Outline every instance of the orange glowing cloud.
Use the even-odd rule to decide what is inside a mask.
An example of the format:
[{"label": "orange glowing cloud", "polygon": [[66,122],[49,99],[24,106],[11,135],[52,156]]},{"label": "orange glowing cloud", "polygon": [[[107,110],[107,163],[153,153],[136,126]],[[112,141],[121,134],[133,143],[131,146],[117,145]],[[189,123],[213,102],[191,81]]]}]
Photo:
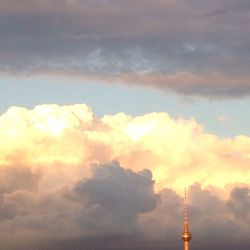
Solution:
[{"label": "orange glowing cloud", "polygon": [[17,245],[16,249],[21,249],[18,242],[28,239],[36,240],[47,239],[53,235],[52,240],[78,237],[82,238],[104,236],[117,234],[131,236],[138,234],[149,238],[174,239],[181,230],[183,210],[181,195],[185,186],[190,186],[190,212],[195,220],[191,218],[192,232],[197,238],[207,237],[215,232],[223,232],[226,237],[234,237],[235,241],[248,238],[249,199],[249,156],[250,138],[246,136],[223,139],[205,132],[200,124],[193,119],[173,119],[166,113],[152,113],[134,117],[121,113],[114,115],[106,115],[100,118],[96,117],[90,108],[84,104],[66,106],[50,105],[40,105],[31,110],[14,106],[0,117],[0,233],[2,242],[7,242],[10,232]]},{"label": "orange glowing cloud", "polygon": [[[30,168],[35,173],[43,173],[43,178],[40,185],[51,186],[52,179],[58,185],[77,180],[79,173],[89,176],[89,166],[94,163],[104,163],[116,159],[124,166],[136,171],[146,168],[151,170],[158,190],[166,187],[170,187],[176,190],[181,190],[185,186],[198,182],[205,186],[211,185],[221,187],[231,184],[249,183],[250,174],[247,167],[250,162],[250,156],[249,152],[250,140],[247,136],[240,136],[233,138],[222,139],[212,134],[206,133],[201,126],[193,119],[186,120],[181,118],[173,119],[166,113],[152,113],[134,117],[121,113],[114,115],[107,115],[101,118],[96,118],[90,108],[83,104],[69,106],[47,105],[38,106],[32,110],[16,107],[10,108],[0,119],[0,126],[1,146],[0,159],[1,169],[10,168],[14,166],[24,166]],[[58,175],[62,176],[58,183]]]}]

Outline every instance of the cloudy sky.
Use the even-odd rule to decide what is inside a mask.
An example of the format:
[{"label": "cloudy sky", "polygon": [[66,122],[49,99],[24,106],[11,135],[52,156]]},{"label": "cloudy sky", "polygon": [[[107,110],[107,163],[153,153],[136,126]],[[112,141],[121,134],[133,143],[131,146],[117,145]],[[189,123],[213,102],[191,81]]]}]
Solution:
[{"label": "cloudy sky", "polygon": [[188,187],[190,219],[190,227],[193,237],[191,246],[202,250],[213,249],[249,249],[248,241],[250,228],[250,123],[249,106],[250,84],[250,33],[248,25],[250,21],[250,0],[5,0],[0,0],[0,250],[71,249],[180,249],[184,246],[180,239],[182,229],[184,188]]}]

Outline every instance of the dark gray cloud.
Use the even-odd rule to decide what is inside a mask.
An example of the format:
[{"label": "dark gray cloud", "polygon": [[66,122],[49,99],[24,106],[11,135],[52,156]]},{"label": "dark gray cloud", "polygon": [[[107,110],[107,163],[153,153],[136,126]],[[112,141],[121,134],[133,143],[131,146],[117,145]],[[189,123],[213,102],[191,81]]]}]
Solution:
[{"label": "dark gray cloud", "polygon": [[152,210],[156,206],[157,200],[157,196],[154,191],[154,183],[152,180],[152,174],[148,169],[137,173],[120,167],[119,163],[115,161],[109,164],[93,166],[93,171],[92,176],[87,179],[80,180],[71,187],[67,186],[45,190],[39,188],[39,183],[42,179],[33,174],[29,171],[23,171],[24,173],[17,169],[10,171],[5,175],[6,181],[10,181],[8,188],[2,188],[0,195],[0,229],[3,240],[8,238],[8,234],[12,232],[12,234],[16,241],[24,243],[27,239],[34,240],[40,240],[44,238],[54,240],[66,238],[84,238],[118,236],[134,236],[139,234],[138,215]]},{"label": "dark gray cloud", "polygon": [[196,0],[139,1],[125,0],[116,1],[112,0],[63,0],[59,1],[11,0],[0,0],[1,7],[0,12],[0,71],[11,74],[20,73],[28,74],[45,73],[56,73],[82,76],[84,78],[96,78],[100,80],[153,86],[166,90],[171,90],[186,95],[194,95],[210,97],[233,97],[249,95],[250,91],[250,77],[249,73],[250,61],[250,35],[248,27],[250,6],[248,1],[244,0],[233,1],[223,0],[200,1]]},{"label": "dark gray cloud", "polygon": [[87,224],[95,233],[99,231],[101,235],[108,234],[123,234],[134,235],[137,231],[137,218],[138,214],[147,212],[153,209],[156,204],[156,194],[154,193],[153,186],[152,175],[150,171],[146,170],[136,173],[135,173],[130,170],[126,170],[120,167],[118,162],[115,161],[110,164],[104,165],[100,168],[94,169],[93,177],[89,180],[85,180],[78,182],[74,190],[77,198],[85,205],[87,212],[83,217],[79,218],[79,221],[85,228]]},{"label": "dark gray cloud", "polygon": [[[154,183],[151,172],[147,170],[136,172],[121,167],[119,162],[115,161],[107,164],[92,166],[92,174],[87,178],[81,178],[75,183],[58,188],[40,189],[39,184],[44,177],[33,173],[28,167],[22,170],[14,168],[2,171],[0,190],[0,239],[2,243],[0,249],[27,249],[63,249],[108,249],[180,249],[182,245],[180,235],[182,231],[183,215],[183,198],[171,189],[164,189],[156,193],[154,189]],[[220,198],[211,191],[204,189],[199,184],[195,184],[189,188],[189,203],[190,227],[193,237],[191,244],[195,248],[204,250],[211,249],[249,249],[248,239],[250,212],[249,206],[250,202],[249,187],[233,187],[227,200]]]},{"label": "dark gray cloud", "polygon": [[[192,246],[201,249],[205,249],[209,246],[214,249],[223,249],[227,246],[231,250],[230,246],[243,245],[247,242],[247,235],[249,231],[249,188],[233,188],[230,197],[226,200],[220,198],[209,191],[201,188],[200,184],[194,184],[189,190],[189,198],[190,202],[189,207],[190,227],[193,237],[191,242]],[[170,242],[176,238],[182,230],[183,210],[183,203],[182,198],[173,191],[174,190],[166,189],[159,192],[159,201],[155,209],[141,216],[140,220],[143,230],[148,238],[161,240],[162,239],[169,240]]]}]

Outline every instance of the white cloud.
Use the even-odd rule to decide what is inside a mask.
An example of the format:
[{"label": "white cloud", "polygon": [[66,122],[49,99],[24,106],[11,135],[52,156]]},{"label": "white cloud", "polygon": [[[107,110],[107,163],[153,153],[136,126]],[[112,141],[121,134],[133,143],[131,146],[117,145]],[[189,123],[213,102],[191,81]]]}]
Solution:
[{"label": "white cloud", "polygon": [[[0,232],[3,236],[11,233],[15,239],[36,239],[51,238],[56,239],[78,237],[91,237],[112,235],[117,232],[122,235],[142,235],[151,238],[164,238],[167,233],[169,240],[181,230],[182,220],[182,200],[181,195],[185,186],[191,186],[189,191],[191,229],[198,239],[207,238],[220,232],[225,238],[229,237],[235,241],[246,239],[249,229],[248,223],[249,211],[249,151],[250,139],[246,136],[225,139],[221,139],[212,134],[206,133],[194,119],[174,119],[165,113],[153,113],[135,117],[129,116],[123,113],[97,118],[88,106],[81,104],[68,106],[42,105],[30,110],[23,108],[11,108],[0,117],[0,219]],[[56,126],[51,127],[51,120]]]}]

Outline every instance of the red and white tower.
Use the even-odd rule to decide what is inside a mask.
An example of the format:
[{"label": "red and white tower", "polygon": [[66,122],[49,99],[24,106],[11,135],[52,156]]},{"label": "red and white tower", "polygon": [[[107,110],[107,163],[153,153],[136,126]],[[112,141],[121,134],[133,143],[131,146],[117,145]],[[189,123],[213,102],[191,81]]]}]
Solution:
[{"label": "red and white tower", "polygon": [[188,218],[188,211],[187,194],[186,189],[185,189],[184,206],[184,229],[181,237],[184,242],[184,250],[189,250],[189,243],[192,237],[190,231],[189,233]]}]

